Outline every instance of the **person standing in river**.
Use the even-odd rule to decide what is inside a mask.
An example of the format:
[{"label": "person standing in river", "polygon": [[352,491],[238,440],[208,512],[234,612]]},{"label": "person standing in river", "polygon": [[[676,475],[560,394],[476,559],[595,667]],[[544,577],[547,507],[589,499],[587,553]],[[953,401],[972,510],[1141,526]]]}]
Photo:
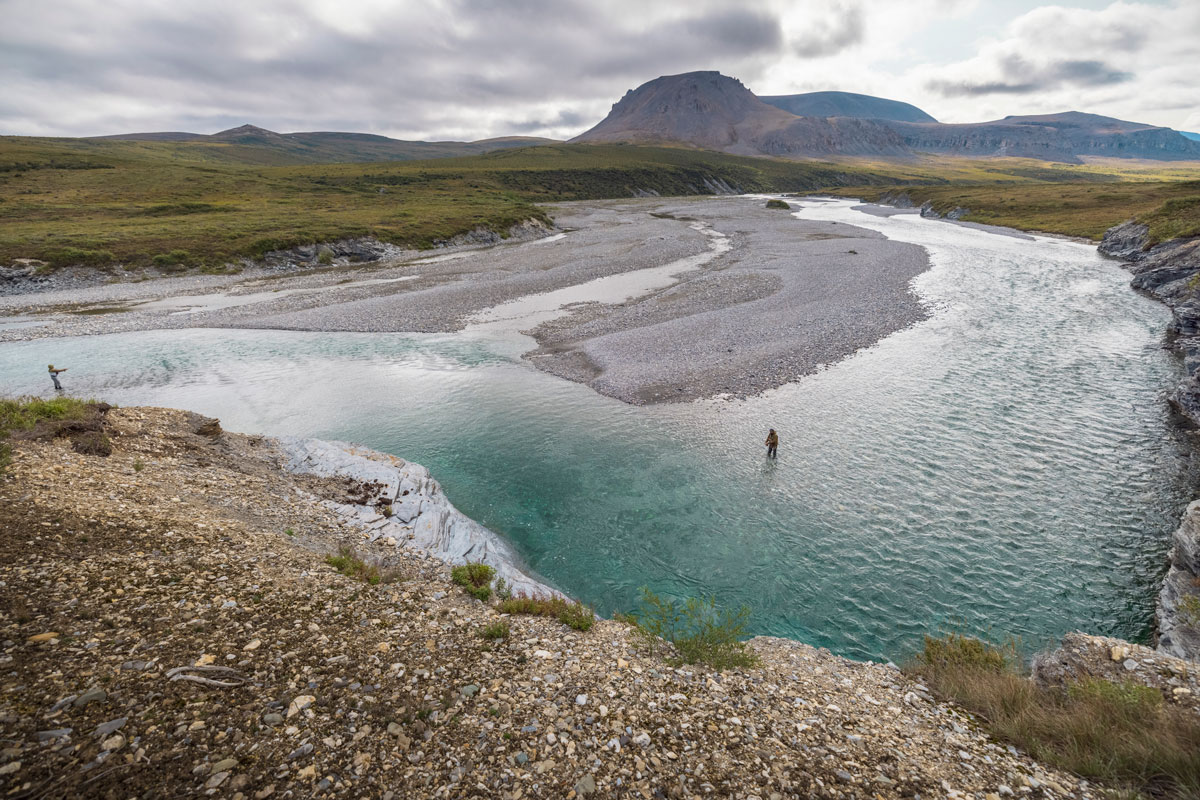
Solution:
[{"label": "person standing in river", "polygon": [[765,441],[767,448],[767,456],[771,458],[776,458],[777,449],[779,440],[778,435],[774,429],[770,429],[767,437]]},{"label": "person standing in river", "polygon": [[55,390],[59,391],[63,391],[63,388],[58,378],[58,374],[67,370],[67,368],[56,369],[52,363],[48,367],[49,373],[54,385]]}]

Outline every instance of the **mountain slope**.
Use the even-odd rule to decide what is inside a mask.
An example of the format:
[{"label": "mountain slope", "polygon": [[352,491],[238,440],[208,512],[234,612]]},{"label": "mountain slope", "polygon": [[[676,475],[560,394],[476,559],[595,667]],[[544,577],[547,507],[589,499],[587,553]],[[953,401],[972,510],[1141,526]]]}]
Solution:
[{"label": "mountain slope", "polygon": [[881,119],[905,122],[938,122],[935,118],[911,104],[867,95],[836,91],[816,92],[778,96],[760,96],[763,102],[798,116],[813,117],[844,117],[864,119]]},{"label": "mountain slope", "polygon": [[474,142],[432,142],[399,140],[372,134],[333,132],[306,132],[282,134],[251,125],[245,125],[210,135],[176,132],[139,133],[97,137],[91,140],[165,142],[207,146],[224,145],[230,160],[240,163],[260,163],[266,165],[309,164],[406,160],[470,156],[501,149],[551,143],[555,140],[532,137],[505,137]]},{"label": "mountain slope", "polygon": [[1200,133],[1188,132],[1178,132],[1183,136],[1191,140],[1196,141],[1200,141]]},{"label": "mountain slope", "polygon": [[570,141],[581,142],[676,143],[741,155],[773,155],[791,157],[829,156],[839,154],[905,156],[908,150],[899,135],[873,120],[801,118],[761,101],[738,80],[710,71],[660,77],[628,92],[599,124]]}]

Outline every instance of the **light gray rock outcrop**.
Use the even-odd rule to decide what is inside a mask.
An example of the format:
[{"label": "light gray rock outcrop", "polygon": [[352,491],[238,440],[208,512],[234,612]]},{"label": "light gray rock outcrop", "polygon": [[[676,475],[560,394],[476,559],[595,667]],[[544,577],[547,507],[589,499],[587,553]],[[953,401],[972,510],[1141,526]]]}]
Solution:
[{"label": "light gray rock outcrop", "polygon": [[1200,501],[1194,501],[1187,509],[1179,527],[1173,535],[1169,569],[1160,592],[1157,605],[1158,635],[1157,650],[1175,657],[1200,660]]},{"label": "light gray rock outcrop", "polygon": [[[457,511],[425,467],[397,457],[346,443],[283,436],[278,443],[286,459],[284,468],[292,473],[351,479],[359,484],[363,493],[352,502],[327,504],[348,522],[361,529],[371,542],[380,541],[422,550],[452,564],[479,562],[491,565],[515,592],[544,596],[563,595],[528,573],[514,549],[498,535]],[[391,512],[390,516],[380,511],[388,506]]]},{"label": "light gray rock outcrop", "polygon": [[[1131,286],[1161,301],[1171,309],[1173,317],[1171,329],[1173,347],[1183,354],[1187,376],[1167,398],[1173,407],[1194,424],[1200,425],[1200,237],[1178,238],[1150,246],[1148,226],[1131,220],[1109,229],[1098,248],[1101,253],[1126,261],[1126,266],[1133,274]],[[1170,567],[1159,593],[1156,609],[1159,652],[1200,661],[1200,500],[1189,506],[1174,536],[1169,557]]]}]

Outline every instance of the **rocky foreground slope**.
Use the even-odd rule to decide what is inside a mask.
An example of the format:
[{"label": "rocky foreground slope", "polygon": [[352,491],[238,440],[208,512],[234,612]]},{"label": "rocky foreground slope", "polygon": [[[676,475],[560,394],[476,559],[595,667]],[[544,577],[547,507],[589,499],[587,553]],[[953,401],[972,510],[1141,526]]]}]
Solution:
[{"label": "rocky foreground slope", "polygon": [[[963,711],[932,699],[925,689],[889,666],[852,662],[795,642],[761,638],[752,641],[762,667],[718,673],[699,667],[674,668],[639,651],[627,625],[603,620],[581,633],[546,618],[509,617],[510,635],[490,642],[480,631],[501,619],[494,606],[470,598],[448,580],[446,563],[406,537],[374,537],[369,527],[349,523],[345,506],[367,508],[379,492],[345,477],[288,472],[299,452],[266,439],[222,432],[214,422],[178,410],[112,409],[100,423],[113,448],[109,457],[76,453],[66,438],[19,441],[14,462],[0,478],[0,648],[1,793],[7,797],[384,797],[586,797],[691,798],[1092,797],[1087,785],[988,740]],[[386,579],[375,585],[346,577],[326,563],[326,554],[348,544],[382,567]],[[416,472],[411,491],[432,496]]]}]

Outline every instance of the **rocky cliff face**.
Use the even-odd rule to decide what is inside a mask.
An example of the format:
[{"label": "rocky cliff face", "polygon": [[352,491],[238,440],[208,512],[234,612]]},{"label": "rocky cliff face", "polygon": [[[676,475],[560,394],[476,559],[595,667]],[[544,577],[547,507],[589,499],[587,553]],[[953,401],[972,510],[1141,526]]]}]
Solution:
[{"label": "rocky cliff face", "polygon": [[[1107,230],[1099,247],[1101,253],[1124,260],[1133,275],[1132,286],[1164,302],[1173,312],[1172,332],[1174,347],[1184,355],[1187,376],[1169,397],[1171,403],[1183,416],[1200,426],[1200,237],[1170,240],[1150,247],[1147,226],[1130,221]],[[1173,538],[1169,570],[1159,594],[1156,613],[1159,635],[1158,650],[1181,658],[1200,659],[1200,505],[1199,501],[1191,504]]]}]

